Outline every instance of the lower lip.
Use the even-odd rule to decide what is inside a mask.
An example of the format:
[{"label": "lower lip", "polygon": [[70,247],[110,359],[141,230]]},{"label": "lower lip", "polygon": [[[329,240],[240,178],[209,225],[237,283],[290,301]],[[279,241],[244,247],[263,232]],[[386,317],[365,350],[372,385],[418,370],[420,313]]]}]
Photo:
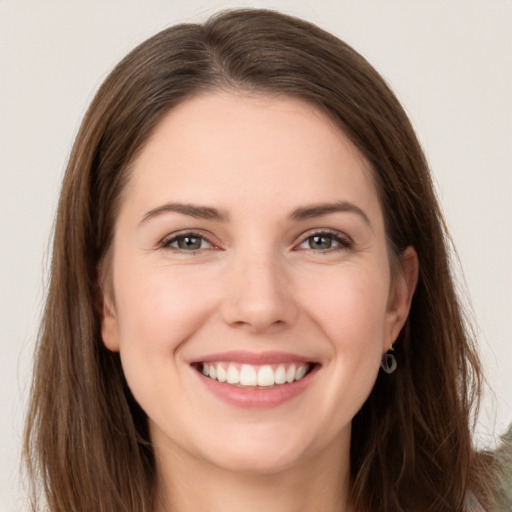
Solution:
[{"label": "lower lip", "polygon": [[255,408],[266,409],[279,406],[299,395],[310,385],[318,368],[316,366],[304,377],[298,381],[268,388],[248,388],[238,387],[211,379],[194,370],[197,375],[209,391],[228,404],[243,408]]}]

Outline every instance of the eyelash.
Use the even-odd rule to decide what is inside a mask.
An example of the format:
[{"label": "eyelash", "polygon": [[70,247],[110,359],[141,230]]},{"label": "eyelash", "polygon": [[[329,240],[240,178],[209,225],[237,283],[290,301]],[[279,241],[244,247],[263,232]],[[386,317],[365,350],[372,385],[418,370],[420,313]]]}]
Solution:
[{"label": "eyelash", "polygon": [[[194,253],[203,250],[209,250],[219,248],[201,233],[190,231],[183,232],[164,239],[159,243],[159,248],[170,249],[183,252]],[[308,233],[296,247],[299,247],[315,237],[322,238],[326,238],[338,244],[337,246],[324,249],[316,249],[312,247],[300,249],[298,250],[311,250],[318,253],[323,253],[344,250],[351,248],[353,243],[349,238],[335,231],[322,230]],[[201,243],[206,242],[211,246],[207,248],[187,249],[178,247],[174,247],[171,245],[187,238],[194,239],[200,239]]]},{"label": "eyelash", "polygon": [[[217,247],[206,237],[201,233],[190,231],[179,233],[167,238],[163,239],[161,243],[159,244],[160,248],[166,248],[184,252],[195,253],[201,250],[208,250]],[[208,243],[212,247],[205,248],[193,249],[189,250],[178,247],[172,247],[171,244],[176,243],[187,238],[199,239]]]},{"label": "eyelash", "polygon": [[335,231],[322,230],[320,231],[315,231],[307,234],[307,235],[302,241],[299,245],[300,246],[312,239],[316,237],[321,238],[326,238],[331,240],[331,242],[336,242],[338,245],[334,247],[330,247],[326,249],[317,249],[310,247],[303,250],[311,250],[318,253],[319,252],[323,253],[344,250],[348,249],[352,247],[353,243],[347,236]]}]

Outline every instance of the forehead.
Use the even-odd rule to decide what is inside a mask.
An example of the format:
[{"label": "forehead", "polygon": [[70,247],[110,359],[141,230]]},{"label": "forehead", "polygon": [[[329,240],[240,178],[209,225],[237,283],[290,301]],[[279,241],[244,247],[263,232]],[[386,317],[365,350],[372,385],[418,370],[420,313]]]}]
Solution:
[{"label": "forehead", "polygon": [[149,140],[132,165],[132,173],[127,192],[146,203],[172,200],[176,194],[179,200],[195,202],[228,201],[234,197],[245,199],[243,205],[260,207],[259,200],[265,197],[284,206],[294,207],[293,203],[307,203],[338,200],[357,200],[362,208],[374,208],[378,199],[370,165],[344,133],[325,113],[303,101],[287,97],[258,94],[218,92],[201,95],[183,102],[168,113],[157,126]]}]

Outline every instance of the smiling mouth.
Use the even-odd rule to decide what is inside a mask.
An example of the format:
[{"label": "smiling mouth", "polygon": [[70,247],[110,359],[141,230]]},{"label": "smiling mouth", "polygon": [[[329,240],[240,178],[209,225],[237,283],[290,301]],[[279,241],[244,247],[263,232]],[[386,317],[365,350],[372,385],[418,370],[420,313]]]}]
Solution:
[{"label": "smiling mouth", "polygon": [[299,363],[254,365],[250,364],[238,364],[231,362],[201,362],[193,365],[196,370],[209,379],[222,383],[226,383],[240,388],[265,389],[274,388],[280,386],[284,386],[302,380],[305,376],[309,374],[316,365],[315,363]]}]

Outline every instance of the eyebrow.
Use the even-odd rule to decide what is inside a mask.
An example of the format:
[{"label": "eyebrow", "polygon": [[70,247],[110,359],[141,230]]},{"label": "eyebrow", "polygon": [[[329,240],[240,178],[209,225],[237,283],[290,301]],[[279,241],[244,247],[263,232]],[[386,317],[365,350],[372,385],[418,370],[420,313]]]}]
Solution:
[{"label": "eyebrow", "polygon": [[[212,207],[182,203],[171,202],[152,209],[145,214],[140,223],[140,225],[155,217],[165,213],[173,212],[199,219],[225,222],[229,222],[229,214]],[[356,205],[347,201],[338,201],[331,203],[323,203],[300,207],[292,211],[289,217],[292,220],[298,221],[310,219],[323,216],[334,213],[352,213],[359,216],[372,228],[371,221],[364,211]]]},{"label": "eyebrow", "polygon": [[290,218],[294,220],[304,220],[319,217],[333,213],[344,212],[355,214],[359,216],[371,227],[372,227],[371,221],[365,212],[361,208],[354,204],[347,201],[339,201],[331,203],[322,203],[314,205],[297,208],[291,213]]},{"label": "eyebrow", "polygon": [[140,223],[141,224],[155,217],[164,213],[173,212],[178,213],[200,219],[227,222],[229,219],[229,215],[211,207],[182,203],[177,203],[171,202],[155,208],[145,214]]}]

